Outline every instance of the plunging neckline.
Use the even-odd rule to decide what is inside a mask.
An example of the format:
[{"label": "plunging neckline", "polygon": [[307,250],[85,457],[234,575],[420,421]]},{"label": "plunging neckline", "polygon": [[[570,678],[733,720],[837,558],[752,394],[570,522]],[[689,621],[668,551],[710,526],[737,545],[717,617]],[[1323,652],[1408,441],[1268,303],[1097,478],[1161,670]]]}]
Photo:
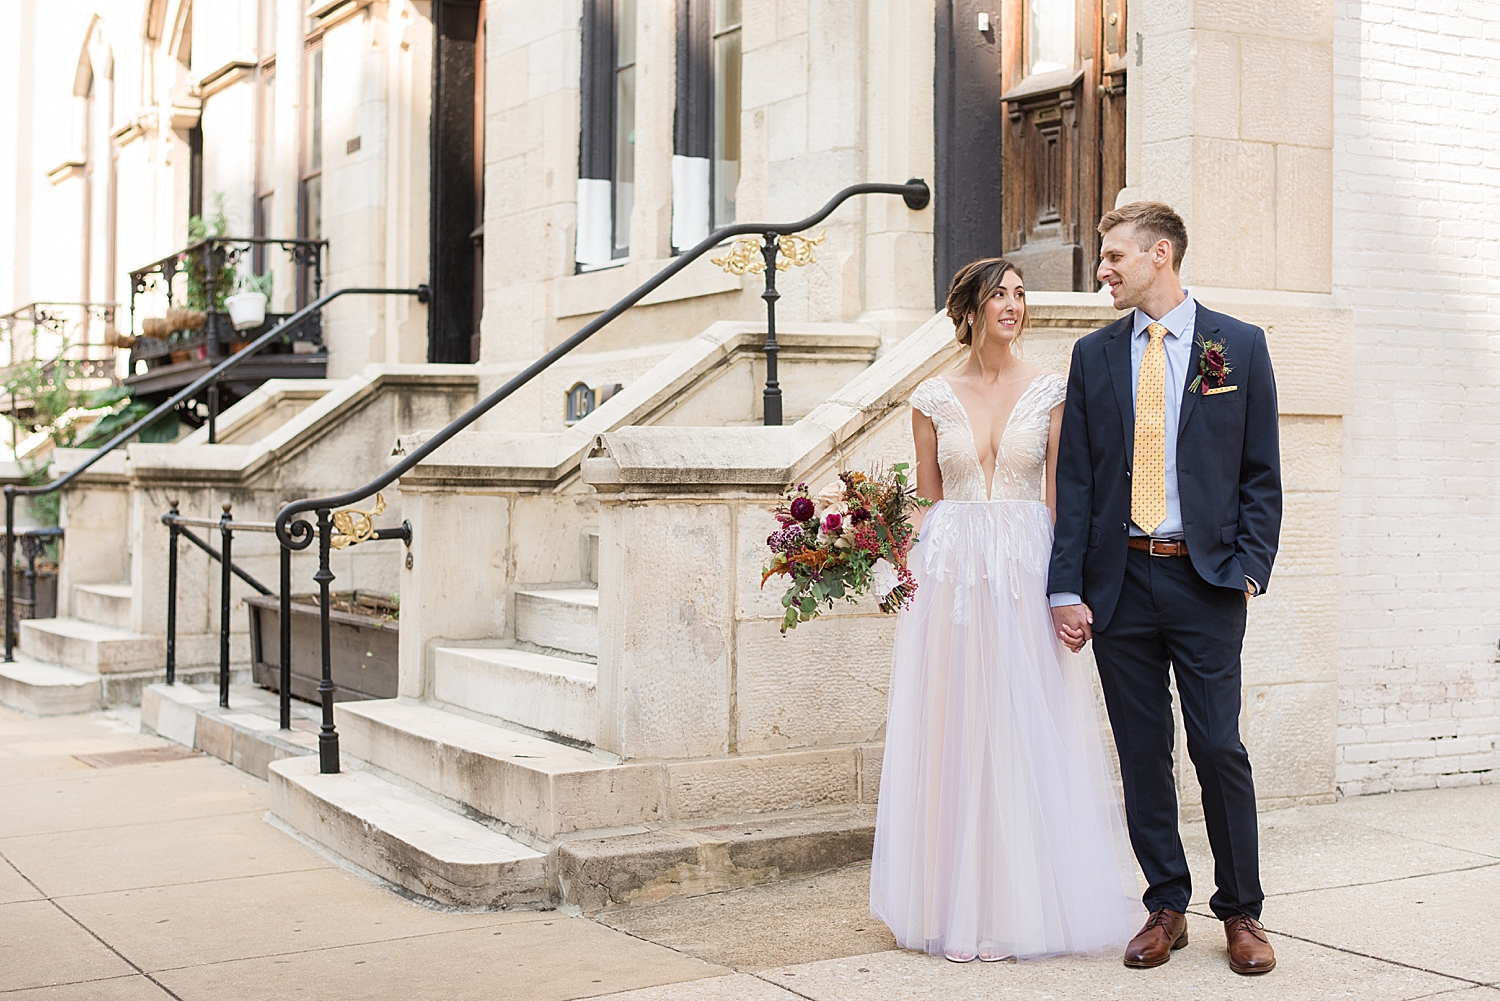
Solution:
[{"label": "plunging neckline", "polygon": [[939,378],[961,413],[970,438],[970,456],[976,464],[981,477],[985,482],[985,500],[989,503],[993,498],[993,486],[994,476],[998,469],[999,454],[1009,433],[1014,415],[1020,404],[1030,393],[1045,372],[1039,370],[1028,383],[1011,407],[1001,432],[996,441],[991,474],[986,476],[981,456],[979,454],[972,424],[967,408],[949,381],[943,377]]}]

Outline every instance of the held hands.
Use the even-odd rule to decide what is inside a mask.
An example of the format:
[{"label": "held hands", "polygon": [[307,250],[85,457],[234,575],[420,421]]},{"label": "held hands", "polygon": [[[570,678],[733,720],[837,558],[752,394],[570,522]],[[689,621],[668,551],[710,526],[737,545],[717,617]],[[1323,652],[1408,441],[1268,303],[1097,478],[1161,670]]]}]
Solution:
[{"label": "held hands", "polygon": [[1092,612],[1086,604],[1079,603],[1071,605],[1053,607],[1051,611],[1056,635],[1071,652],[1078,653],[1092,637],[1091,627],[1093,620]]}]

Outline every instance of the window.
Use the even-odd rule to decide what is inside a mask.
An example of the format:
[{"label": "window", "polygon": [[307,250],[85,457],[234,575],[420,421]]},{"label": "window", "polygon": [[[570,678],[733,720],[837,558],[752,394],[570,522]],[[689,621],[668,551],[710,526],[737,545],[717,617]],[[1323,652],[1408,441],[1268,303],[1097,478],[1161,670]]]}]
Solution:
[{"label": "window", "polygon": [[630,244],[629,220],[633,204],[635,162],[636,0],[586,0],[584,7],[580,149],[575,260],[580,270],[589,270],[628,257]]},{"label": "window", "polygon": [[616,0],[617,20],[616,46],[614,143],[615,157],[613,221],[613,258],[626,257],[629,252],[629,223],[633,202],[635,163],[636,0]]},{"label": "window", "polygon": [[[320,39],[303,50],[303,87],[301,145],[298,211],[298,238],[321,240],[322,203],[323,127],[323,48]],[[311,300],[311,282],[313,277],[309,268],[303,266],[298,273],[298,307]]]},{"label": "window", "polygon": [[[276,65],[275,60],[276,0],[261,0],[258,23],[256,152],[252,230],[255,237],[267,237],[272,233],[275,183],[275,97]],[[266,249],[258,244],[252,254],[252,268],[257,273],[264,273],[269,264]]]},{"label": "window", "polygon": [[713,230],[734,223],[740,151],[742,0],[677,0],[677,86],[674,128],[672,243],[679,251],[697,244]]},{"label": "window", "polygon": [[735,223],[735,199],[739,176],[741,88],[741,18],[742,0],[715,0],[716,20],[714,42],[713,82],[714,90],[712,205],[711,229]]},{"label": "window", "polygon": [[1053,71],[1073,68],[1075,48],[1075,0],[1028,0],[1027,47],[1027,64],[1029,74],[1034,75]]}]

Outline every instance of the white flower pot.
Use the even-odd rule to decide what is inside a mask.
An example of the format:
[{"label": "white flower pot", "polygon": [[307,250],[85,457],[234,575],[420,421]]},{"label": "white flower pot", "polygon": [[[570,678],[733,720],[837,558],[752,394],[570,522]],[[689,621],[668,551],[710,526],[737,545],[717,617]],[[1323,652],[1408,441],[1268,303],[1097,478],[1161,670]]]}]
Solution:
[{"label": "white flower pot", "polygon": [[224,300],[229,312],[233,326],[237,330],[244,330],[258,327],[264,323],[267,300],[266,296],[258,292],[244,292],[228,297]]}]

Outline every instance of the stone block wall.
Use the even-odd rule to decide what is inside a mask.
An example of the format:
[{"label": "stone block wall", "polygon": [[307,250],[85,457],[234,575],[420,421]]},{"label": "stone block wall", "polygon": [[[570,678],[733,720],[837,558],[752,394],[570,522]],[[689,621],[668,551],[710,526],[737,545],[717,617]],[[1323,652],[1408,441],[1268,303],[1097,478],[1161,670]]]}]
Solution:
[{"label": "stone block wall", "polygon": [[1500,771],[1500,661],[1500,503],[1500,243],[1500,80],[1494,62],[1500,47],[1500,5],[1416,0],[1363,0],[1335,5],[1334,285],[1354,311],[1354,399],[1344,423],[1337,784],[1345,795],[1492,781]]}]

